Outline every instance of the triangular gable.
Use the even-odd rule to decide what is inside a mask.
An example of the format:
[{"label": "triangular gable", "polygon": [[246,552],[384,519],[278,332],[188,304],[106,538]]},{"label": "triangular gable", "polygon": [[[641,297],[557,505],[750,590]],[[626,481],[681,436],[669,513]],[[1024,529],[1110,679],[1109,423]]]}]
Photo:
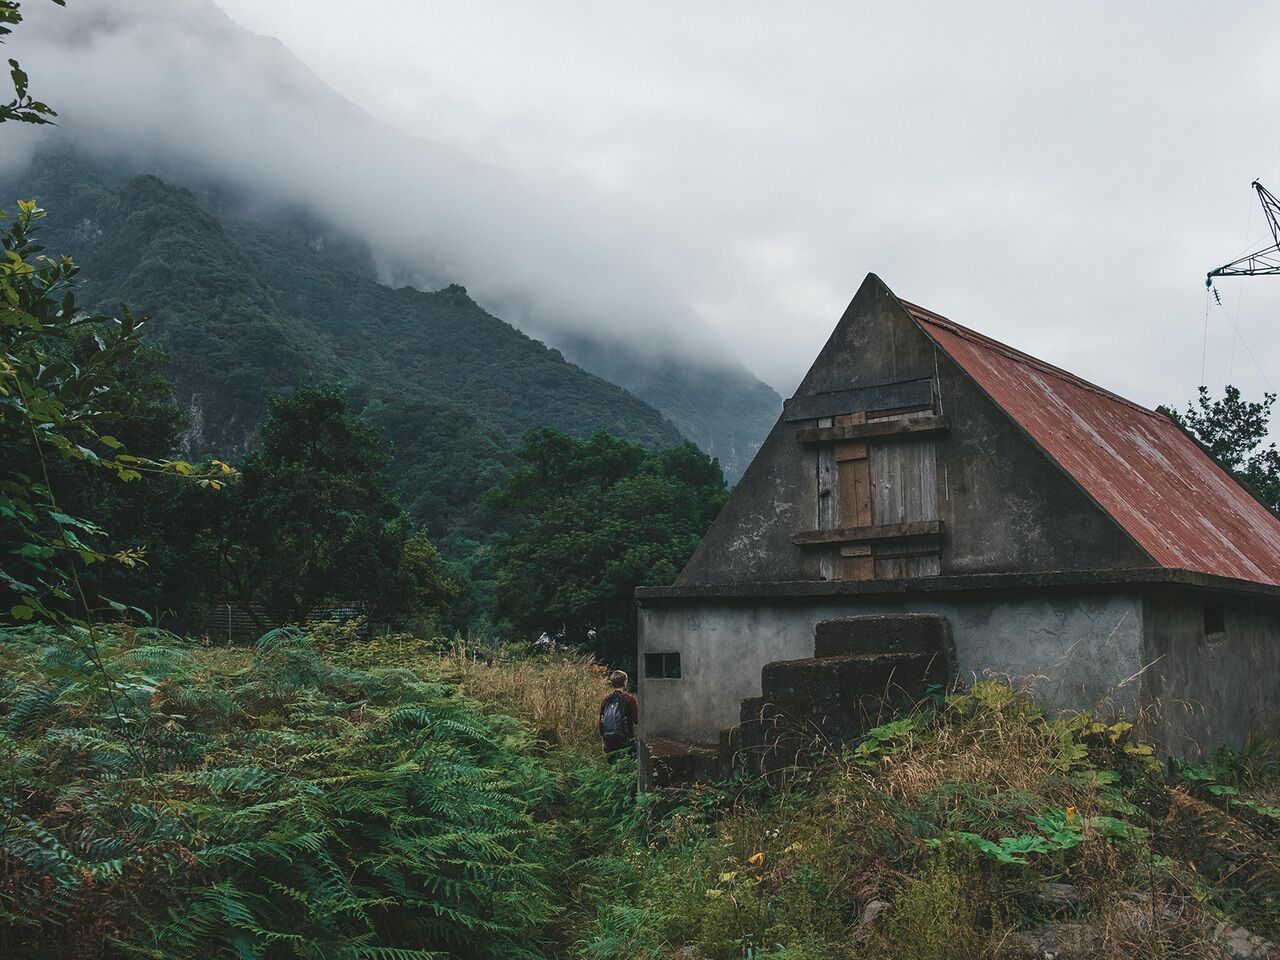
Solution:
[{"label": "triangular gable", "polygon": [[1280,586],[1280,520],[1219,466],[1170,419],[1095,386],[1075,376],[903,301],[918,326],[953,360],[1160,565]]}]

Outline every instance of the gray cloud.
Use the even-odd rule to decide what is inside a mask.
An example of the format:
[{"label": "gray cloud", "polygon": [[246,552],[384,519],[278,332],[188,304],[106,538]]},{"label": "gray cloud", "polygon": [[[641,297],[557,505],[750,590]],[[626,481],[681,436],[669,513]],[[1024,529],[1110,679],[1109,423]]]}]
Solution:
[{"label": "gray cloud", "polygon": [[59,108],[63,131],[25,130],[4,143],[7,162],[18,162],[49,136],[66,135],[99,153],[250,187],[274,198],[300,203],[369,239],[386,264],[387,274],[430,288],[461,281],[484,304],[506,318],[537,331],[606,325],[642,346],[681,338],[703,353],[710,349],[711,332],[663,278],[622,218],[593,216],[589,194],[564,190],[469,158],[464,153],[380,123],[326,85],[277,41],[250,34],[207,0],[83,0],[64,11],[36,7],[13,47],[44,97]]},{"label": "gray cloud", "polygon": [[[1200,379],[1205,313],[1202,275],[1265,233],[1247,184],[1280,156],[1280,139],[1267,122],[1280,99],[1280,66],[1272,55],[1280,9],[1241,4],[1070,4],[897,4],[722,2],[630,5],[479,0],[433,4],[388,0],[352,5],[334,0],[218,0],[248,29],[277,36],[309,66],[288,58],[274,42],[245,35],[198,0],[74,0],[71,10],[40,12],[11,48],[29,61],[37,88],[65,111],[68,131],[114,148],[156,150],[320,208],[420,267],[423,278],[461,281],[494,310],[536,330],[562,325],[623,331],[649,343],[707,342],[710,328],[783,393],[789,393],[866,271],[875,271],[900,294],[1150,404],[1189,396]],[[1212,310],[1204,367],[1210,384],[1233,380],[1254,394],[1279,377],[1280,279],[1223,281],[1223,298],[1263,371],[1259,372],[1220,308]],[[318,96],[311,68],[342,96]]]}]

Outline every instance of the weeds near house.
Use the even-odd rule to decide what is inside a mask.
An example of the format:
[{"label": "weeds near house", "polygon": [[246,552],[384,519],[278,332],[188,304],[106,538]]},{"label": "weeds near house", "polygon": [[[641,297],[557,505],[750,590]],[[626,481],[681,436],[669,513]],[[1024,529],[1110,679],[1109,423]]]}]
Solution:
[{"label": "weeds near house", "polygon": [[466,695],[498,711],[518,718],[543,742],[577,752],[597,754],[601,751],[598,729],[600,703],[607,691],[604,681],[605,668],[597,665],[590,656],[570,653],[495,662],[492,654],[483,655],[456,641],[448,653],[447,664]]},{"label": "weeds near house", "polygon": [[[713,798],[704,790],[686,793],[684,806],[655,828],[659,842],[642,852],[637,879],[612,902],[601,907],[583,942],[586,955],[619,958],[685,955],[720,960],[747,958],[947,958],[1036,955],[1036,939],[1051,921],[1079,954],[1104,958],[1223,957],[1215,931],[1227,919],[1265,936],[1277,937],[1274,866],[1280,853],[1279,813],[1225,790],[1212,773],[1195,788],[1167,774],[1127,723],[1104,723],[1086,715],[1051,720],[1024,695],[1003,684],[981,683],[869,732],[860,743],[813,769],[797,773],[783,791],[765,791],[741,783]],[[1067,907],[1045,899],[1043,883],[1067,883],[1075,899]]]}]

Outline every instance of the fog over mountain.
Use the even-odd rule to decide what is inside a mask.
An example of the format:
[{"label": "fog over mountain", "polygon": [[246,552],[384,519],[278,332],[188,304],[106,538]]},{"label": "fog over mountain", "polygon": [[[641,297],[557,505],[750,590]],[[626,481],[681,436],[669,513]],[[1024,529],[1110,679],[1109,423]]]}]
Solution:
[{"label": "fog over mountain", "polygon": [[[43,97],[60,111],[63,133],[97,154],[118,155],[142,165],[244,185],[266,196],[304,205],[369,240],[382,258],[387,277],[431,289],[462,282],[488,309],[529,330],[602,326],[638,345],[655,345],[675,336],[683,347],[710,352],[713,339],[691,309],[663,285],[661,265],[647,261],[650,249],[636,225],[588,216],[590,197],[572,202],[509,171],[482,165],[443,145],[413,138],[372,118],[319,79],[276,40],[255,35],[236,24],[209,0],[83,0],[64,9],[31,3],[28,20],[11,45]],[[51,132],[31,129],[4,142],[6,161],[18,160]]]},{"label": "fog over mountain", "polygon": [[[433,290],[458,282],[485,308],[640,395],[668,415],[685,434],[722,460],[731,477],[741,471],[778,411],[779,397],[749,374],[690,305],[664,282],[670,247],[646,235],[644,225],[592,205],[592,198],[472,160],[462,153],[375,120],[321,80],[277,41],[246,31],[208,0],[83,0],[66,9],[36,4],[13,45],[41,96],[60,111],[60,129],[23,130],[5,140],[0,162],[7,172],[22,167],[38,147],[68,138],[77,148],[136,172],[155,172],[180,185],[242,191],[241,202],[302,208],[368,242],[385,283]],[[730,424],[697,395],[701,381],[719,392],[727,379],[737,422]]]},{"label": "fog over mountain", "polygon": [[739,360],[785,394],[794,386],[866,271],[876,271],[898,293],[1150,404],[1191,396],[1198,381],[1238,383],[1254,396],[1280,378],[1273,361],[1280,346],[1280,282],[1228,280],[1206,323],[1202,275],[1266,235],[1248,181],[1280,179],[1280,140],[1264,121],[1280,101],[1280,70],[1269,52],[1280,33],[1280,9],[1225,2],[1210,17],[1198,6],[1090,3],[1052,8],[1005,1],[976,12],[929,0],[875,8],[820,2],[800,10],[764,3],[651,4],[627,17],[575,0],[547,7],[503,0],[454,3],[220,0],[237,24],[208,0],[76,0],[66,9],[37,3],[9,49],[32,71],[34,89],[63,110],[65,133],[102,149],[152,156],[300,202],[374,240],[386,276],[431,288],[459,281],[489,310],[554,343],[563,330],[682,353]]},{"label": "fog over mountain", "polygon": [[591,217],[627,212],[661,236],[668,283],[735,344],[752,370],[786,394],[796,384],[866,272],[875,271],[899,294],[1152,405],[1192,395],[1202,375],[1217,388],[1230,379],[1255,396],[1280,379],[1280,279],[1222,281],[1225,310],[1213,305],[1205,338],[1204,273],[1268,235],[1248,183],[1255,177],[1280,187],[1280,136],[1268,121],[1280,106],[1280,6],[1227,0],[1213,4],[1094,0],[1059,5],[1002,0],[976,5],[927,0],[874,4],[816,0],[799,5],[757,0],[654,1],[621,7],[585,0],[538,4],[520,0],[369,0],[355,8],[339,0],[218,0],[234,18],[257,32],[278,36],[320,74],[380,119],[593,197]]}]

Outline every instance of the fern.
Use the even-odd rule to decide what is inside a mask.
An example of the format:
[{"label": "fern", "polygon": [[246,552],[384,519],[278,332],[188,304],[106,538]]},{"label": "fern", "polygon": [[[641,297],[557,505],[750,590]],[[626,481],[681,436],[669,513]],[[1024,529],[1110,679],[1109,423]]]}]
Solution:
[{"label": "fern", "polygon": [[547,866],[558,850],[537,806],[557,792],[552,773],[535,759],[532,743],[511,719],[487,714],[437,679],[400,666],[386,670],[331,662],[297,629],[276,630],[260,639],[247,668],[239,651],[208,651],[159,630],[120,631],[99,646],[119,689],[108,689],[77,647],[37,628],[0,631],[6,655],[0,673],[0,779],[18,786],[3,803],[8,823],[0,842],[0,953],[42,960],[88,951],[104,957],[192,958],[218,955],[269,960],[298,956],[326,960],[423,960],[437,956],[537,957],[556,909]]}]

